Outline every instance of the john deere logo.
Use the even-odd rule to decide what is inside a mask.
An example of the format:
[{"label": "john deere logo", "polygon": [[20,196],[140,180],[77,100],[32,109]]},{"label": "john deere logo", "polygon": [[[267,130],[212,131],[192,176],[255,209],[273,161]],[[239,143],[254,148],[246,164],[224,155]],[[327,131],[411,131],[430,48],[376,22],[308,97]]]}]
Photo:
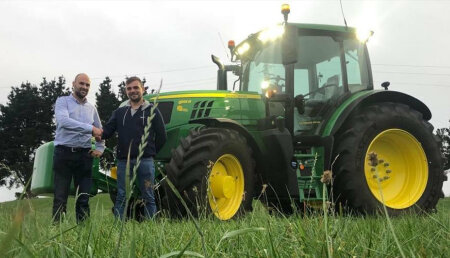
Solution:
[{"label": "john deere logo", "polygon": [[188,111],[186,107],[185,109],[182,105],[178,105],[177,107],[177,111],[182,112],[187,112]]}]

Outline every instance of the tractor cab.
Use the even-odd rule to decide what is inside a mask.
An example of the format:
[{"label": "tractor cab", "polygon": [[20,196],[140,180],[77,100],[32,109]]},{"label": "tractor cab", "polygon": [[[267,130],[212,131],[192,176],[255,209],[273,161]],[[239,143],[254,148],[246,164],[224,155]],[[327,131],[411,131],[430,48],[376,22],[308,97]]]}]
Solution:
[{"label": "tractor cab", "polygon": [[[287,126],[294,135],[301,134],[318,134],[328,116],[331,115],[329,111],[340,105],[347,97],[356,92],[373,88],[368,57],[365,43],[357,39],[354,30],[345,31],[341,27],[300,24],[290,24],[284,29],[294,31],[287,35],[276,38],[262,42],[258,36],[267,31],[259,32],[239,45],[237,49],[238,57],[242,63],[242,79],[240,85],[240,91],[256,91],[263,95],[267,104],[267,116],[285,116]],[[294,60],[296,62],[286,63],[286,59]],[[290,44],[286,44],[285,40],[291,40]],[[243,46],[247,51],[240,50]],[[250,46],[254,46],[253,51]]]},{"label": "tractor cab", "polygon": [[360,91],[373,89],[369,58],[365,43],[367,39],[359,39],[356,29],[339,26],[310,24],[295,24],[286,22],[251,35],[244,41],[235,47],[231,47],[234,60],[240,64],[239,69],[235,66],[223,66],[226,70],[230,70],[239,75],[239,86],[234,85],[233,90],[256,92],[260,93],[266,105],[266,116],[284,117],[286,126],[293,135],[317,135],[321,132],[332,111],[351,95]]}]

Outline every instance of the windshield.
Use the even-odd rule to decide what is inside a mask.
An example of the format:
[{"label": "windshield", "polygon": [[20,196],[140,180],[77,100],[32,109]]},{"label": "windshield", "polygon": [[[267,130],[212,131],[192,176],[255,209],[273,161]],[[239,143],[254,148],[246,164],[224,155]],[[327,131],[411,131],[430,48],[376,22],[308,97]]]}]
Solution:
[{"label": "windshield", "polygon": [[[294,70],[294,95],[308,95],[308,98],[325,100],[337,95],[342,95],[345,91],[344,87],[343,64],[346,63],[348,89],[351,93],[369,88],[369,77],[364,44],[353,38],[336,38],[324,33],[320,34],[316,32],[314,33],[303,33],[299,35],[298,46],[298,61],[295,65]],[[241,90],[258,92],[264,94],[268,88],[274,90],[275,93],[281,93],[285,92],[285,68],[282,63],[281,40],[278,40],[264,44],[257,50],[252,52],[252,56],[242,61],[243,67],[243,78]]]},{"label": "windshield", "polygon": [[280,41],[277,41],[264,48],[254,54],[253,60],[243,62],[244,73],[243,88],[244,91],[252,91],[262,93],[270,87],[273,87],[277,93],[284,92],[285,70],[281,58],[281,52]]}]

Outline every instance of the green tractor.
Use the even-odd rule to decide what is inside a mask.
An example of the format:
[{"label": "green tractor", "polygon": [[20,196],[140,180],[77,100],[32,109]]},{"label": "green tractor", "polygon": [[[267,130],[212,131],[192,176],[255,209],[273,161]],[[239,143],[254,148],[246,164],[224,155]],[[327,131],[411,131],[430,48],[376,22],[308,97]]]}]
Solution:
[{"label": "green tractor", "polygon": [[[166,125],[168,141],[155,158],[158,183],[157,194],[161,208],[173,216],[187,216],[184,203],[193,215],[198,215],[203,211],[214,214],[219,220],[228,220],[252,209],[252,201],[258,197],[268,206],[290,214],[296,207],[314,206],[325,200],[354,212],[371,214],[376,212],[385,204],[391,215],[407,212],[433,211],[442,195],[442,185],[445,180],[439,138],[433,134],[433,126],[428,122],[432,113],[421,101],[404,93],[388,90],[389,82],[383,83],[384,90],[374,90],[370,61],[366,45],[367,39],[358,39],[358,30],[349,27],[311,24],[287,23],[288,6],[284,6],[282,11],[286,20],[280,25],[253,34],[235,47],[233,42],[229,42],[233,65],[224,65],[212,55],[213,62],[218,66],[217,91],[183,91],[159,93],[158,105]],[[51,158],[53,151],[52,143],[48,143],[37,150],[31,190],[39,194],[51,192],[52,185]],[[100,172],[98,162],[94,166],[94,195],[99,190],[114,193],[116,179]],[[226,77],[232,72],[238,79],[229,85]],[[374,163],[369,154],[376,154],[377,158]],[[153,100],[157,95],[147,95],[146,99]]]}]

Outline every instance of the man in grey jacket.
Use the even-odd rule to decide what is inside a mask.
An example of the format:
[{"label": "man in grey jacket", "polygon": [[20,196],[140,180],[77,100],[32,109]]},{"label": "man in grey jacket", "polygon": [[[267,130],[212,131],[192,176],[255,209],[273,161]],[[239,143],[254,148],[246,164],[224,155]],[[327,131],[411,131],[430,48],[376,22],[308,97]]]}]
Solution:
[{"label": "man in grey jacket", "polygon": [[152,218],[156,212],[156,206],[153,188],[155,173],[153,158],[162,147],[166,140],[166,134],[164,122],[161,114],[158,109],[153,107],[153,104],[143,99],[144,87],[141,80],[137,77],[131,77],[126,82],[126,92],[129,99],[128,103],[124,106],[120,107],[113,112],[110,119],[105,125],[102,138],[106,139],[110,137],[117,131],[118,135],[117,157],[118,161],[117,168],[117,195],[114,207],[114,214],[118,219],[123,219],[124,215],[125,201],[125,178],[127,159],[129,155],[130,159],[130,172],[132,172],[137,160],[136,159],[139,154],[139,145],[150,115],[153,111],[155,115],[151,123],[150,133],[147,139],[147,145],[143,150],[143,154],[137,172],[137,179],[140,191],[145,203],[145,209],[144,214],[145,218]]}]

